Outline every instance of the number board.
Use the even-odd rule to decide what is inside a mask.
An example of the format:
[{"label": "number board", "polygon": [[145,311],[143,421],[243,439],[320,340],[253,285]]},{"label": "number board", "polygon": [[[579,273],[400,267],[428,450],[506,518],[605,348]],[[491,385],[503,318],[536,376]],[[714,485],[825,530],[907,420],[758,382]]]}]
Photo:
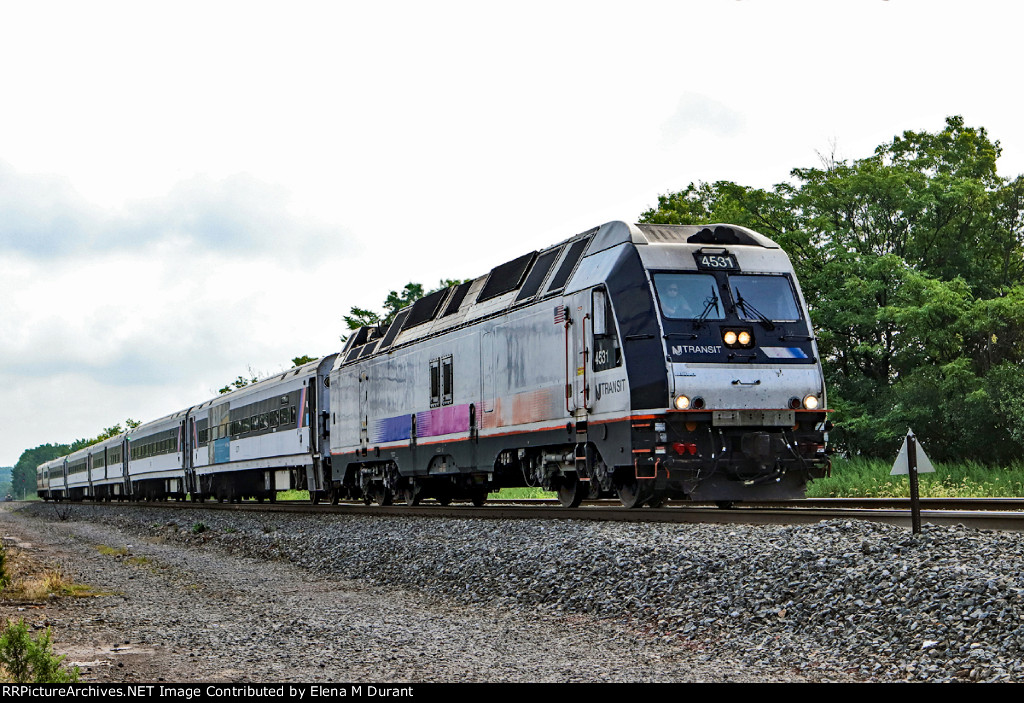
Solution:
[{"label": "number board", "polygon": [[702,251],[694,252],[694,256],[698,269],[703,270],[721,270],[736,271],[740,270],[735,256],[730,253],[723,251],[713,253]]}]

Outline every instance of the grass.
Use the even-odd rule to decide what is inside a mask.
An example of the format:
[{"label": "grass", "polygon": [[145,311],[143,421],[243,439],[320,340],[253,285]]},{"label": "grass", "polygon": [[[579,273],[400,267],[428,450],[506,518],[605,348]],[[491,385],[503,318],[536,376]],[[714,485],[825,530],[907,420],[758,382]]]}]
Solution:
[{"label": "grass", "polygon": [[538,499],[551,499],[557,497],[556,493],[545,491],[540,488],[516,487],[518,488],[502,488],[501,490],[489,494],[487,498],[501,500]]},{"label": "grass", "polygon": [[127,556],[129,552],[126,547],[115,548],[104,545],[99,545],[95,548],[102,554],[108,556]]},{"label": "grass", "polygon": [[[935,473],[919,474],[920,496],[941,498],[952,497],[1024,497],[1024,464],[1018,463],[1006,468],[989,467],[975,462],[964,462],[956,464],[941,464],[933,462]],[[859,458],[833,460],[832,477],[812,481],[806,495],[814,498],[837,497],[909,497],[909,481],[906,475],[890,476],[892,462]]]},{"label": "grass", "polygon": [[[491,493],[488,497],[492,499],[510,499],[537,498],[554,498],[556,493],[546,492],[538,488],[504,488],[497,492]],[[281,501],[309,501],[309,491],[288,490],[288,491],[278,491],[277,499]]]},{"label": "grass", "polygon": [[66,578],[60,569],[39,563],[26,551],[15,548],[8,548],[3,551],[6,573],[6,582],[0,593],[5,600],[25,602],[36,602],[52,597],[66,596],[75,597],[92,597],[106,594],[87,585],[75,583]]},{"label": "grass", "polygon": [[277,495],[277,500],[284,501],[309,501],[310,499],[309,491],[291,490],[287,490],[285,491],[279,491]]}]

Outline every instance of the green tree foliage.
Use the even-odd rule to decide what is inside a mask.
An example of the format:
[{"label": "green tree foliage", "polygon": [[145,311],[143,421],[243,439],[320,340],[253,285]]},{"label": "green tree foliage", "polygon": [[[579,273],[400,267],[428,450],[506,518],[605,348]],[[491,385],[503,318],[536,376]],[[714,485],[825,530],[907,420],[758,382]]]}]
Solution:
[{"label": "green tree foliage", "polygon": [[79,439],[74,441],[70,446],[69,452],[74,452],[78,450],[98,443],[110,438],[118,436],[139,426],[141,422],[128,418],[123,426],[119,423],[106,429],[94,438],[88,439]]},{"label": "green tree foliage", "polygon": [[889,457],[909,426],[913,428],[936,460],[973,459],[1000,463],[1024,451],[1024,371],[1024,179],[1004,179],[995,170],[1000,149],[983,128],[967,127],[961,117],[950,117],[937,133],[908,131],[877,147],[871,156],[850,162],[824,157],[819,167],[793,169],[791,181],[767,190],[748,188],[734,183],[692,184],[682,192],[660,196],[658,206],[642,214],[642,221],[669,223],[733,222],[770,235],[791,254],[815,323],[837,429],[831,437],[848,453]]},{"label": "green tree foliage", "polygon": [[119,423],[106,429],[94,438],[86,439],[78,439],[70,444],[45,444],[23,451],[12,471],[12,492],[16,498],[23,499],[28,496],[36,494],[36,470],[39,465],[124,433],[138,427],[141,423],[128,417],[123,426]]},{"label": "green tree foliage", "polygon": [[12,471],[12,483],[14,496],[19,499],[23,499],[31,495],[35,495],[37,490],[36,481],[36,470],[39,465],[70,453],[70,445],[62,444],[45,444],[23,451]]},{"label": "green tree foliage", "polygon": [[301,366],[310,362],[315,361],[318,357],[313,357],[306,355],[302,355],[292,359],[293,368]]},{"label": "green tree foliage", "polygon": [[258,383],[261,379],[261,374],[253,370],[250,365],[247,375],[244,376],[240,375],[233,381],[218,390],[218,394],[225,394],[245,387],[251,384]]}]

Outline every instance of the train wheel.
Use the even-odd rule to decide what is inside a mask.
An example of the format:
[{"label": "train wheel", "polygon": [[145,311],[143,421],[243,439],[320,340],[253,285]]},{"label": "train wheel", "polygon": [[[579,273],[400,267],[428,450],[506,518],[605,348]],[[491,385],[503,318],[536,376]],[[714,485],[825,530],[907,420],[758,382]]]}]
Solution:
[{"label": "train wheel", "polygon": [[481,507],[486,503],[488,492],[486,485],[481,486],[474,486],[471,490],[471,502],[476,507]]},{"label": "train wheel", "polygon": [[663,506],[666,500],[665,494],[658,494],[656,493],[654,497],[650,498],[647,502],[648,507],[655,508],[659,508]]},{"label": "train wheel", "polygon": [[312,504],[315,505],[319,504],[321,501],[321,496],[319,491],[310,491],[310,499]]},{"label": "train wheel", "polygon": [[416,506],[420,504],[421,500],[421,492],[417,490],[417,486],[411,482],[402,489],[402,497],[406,505],[411,506]]},{"label": "train wheel", "polygon": [[641,508],[651,497],[647,488],[634,478],[629,478],[617,486],[617,490],[620,501],[623,506],[630,509]]},{"label": "train wheel", "polygon": [[387,487],[382,487],[374,490],[374,499],[379,506],[388,506],[393,504],[393,497],[391,492]]},{"label": "train wheel", "polygon": [[722,501],[715,501],[715,505],[720,509],[726,510],[734,508],[735,504],[734,501],[720,500]]},{"label": "train wheel", "polygon": [[570,508],[574,508],[579,506],[585,498],[589,496],[591,488],[590,482],[580,482],[576,476],[570,477],[567,476],[562,478],[557,490],[558,499],[562,507]]}]

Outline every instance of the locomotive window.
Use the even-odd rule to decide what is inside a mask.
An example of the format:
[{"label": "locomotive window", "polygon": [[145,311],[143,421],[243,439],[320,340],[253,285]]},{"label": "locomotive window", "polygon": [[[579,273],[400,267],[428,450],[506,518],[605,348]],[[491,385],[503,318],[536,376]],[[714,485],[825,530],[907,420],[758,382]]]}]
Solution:
[{"label": "locomotive window", "polygon": [[655,286],[663,314],[666,318],[683,319],[721,320],[725,317],[722,301],[718,293],[718,285],[713,275],[703,274],[660,273],[654,275]]},{"label": "locomotive window", "polygon": [[430,407],[437,407],[441,404],[440,375],[440,359],[432,359],[429,364],[430,390]]},{"label": "locomotive window", "polygon": [[441,391],[443,405],[449,405],[453,403],[453,356],[448,356],[441,359],[441,367],[442,371],[441,375],[442,387]]},{"label": "locomotive window", "polygon": [[742,275],[737,274],[728,276],[734,304],[742,319],[749,321],[757,321],[765,319],[775,322],[796,321],[801,319],[793,288],[788,278],[780,275]]},{"label": "locomotive window", "polygon": [[621,366],[621,351],[617,336],[611,308],[606,292],[601,289],[595,289],[592,296],[593,302],[593,325],[594,343],[593,370],[597,372]]}]

